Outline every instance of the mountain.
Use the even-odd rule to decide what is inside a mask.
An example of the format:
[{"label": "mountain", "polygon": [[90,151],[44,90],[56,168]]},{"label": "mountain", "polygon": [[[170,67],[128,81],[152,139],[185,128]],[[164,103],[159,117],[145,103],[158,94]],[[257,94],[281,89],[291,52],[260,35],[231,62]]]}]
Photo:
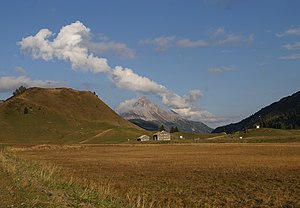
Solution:
[{"label": "mountain", "polygon": [[243,130],[245,129],[254,128],[254,126],[258,125],[261,127],[281,129],[300,129],[300,91],[292,95],[284,98],[279,101],[272,104],[262,109],[253,115],[237,123],[219,127],[214,130],[213,133],[217,133],[224,132],[230,133]]},{"label": "mountain", "polygon": [[131,123],[121,117],[111,109],[93,93],[86,91],[79,91],[71,89],[61,88],[57,89],[31,88],[21,94],[12,97],[0,104],[0,142],[5,143],[91,143],[118,142],[127,141],[127,139],[135,138],[140,135],[147,133],[142,129]]},{"label": "mountain", "polygon": [[201,122],[187,120],[175,112],[173,111],[168,112],[162,109],[154,103],[149,100],[145,97],[139,97],[137,101],[131,104],[131,106],[127,107],[126,110],[119,111],[119,113],[122,117],[143,128],[149,130],[157,130],[163,124],[167,131],[173,127],[178,127],[179,131],[186,132],[201,132],[210,133],[212,129],[206,125]]}]

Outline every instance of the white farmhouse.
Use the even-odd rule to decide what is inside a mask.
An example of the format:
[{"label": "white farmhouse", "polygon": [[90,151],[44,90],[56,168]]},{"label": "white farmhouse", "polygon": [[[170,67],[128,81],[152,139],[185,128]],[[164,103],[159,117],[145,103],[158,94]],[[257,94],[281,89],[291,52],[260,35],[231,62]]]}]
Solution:
[{"label": "white farmhouse", "polygon": [[172,140],[171,139],[170,133],[165,131],[160,131],[162,132],[158,132],[153,135],[153,140],[164,141]]}]

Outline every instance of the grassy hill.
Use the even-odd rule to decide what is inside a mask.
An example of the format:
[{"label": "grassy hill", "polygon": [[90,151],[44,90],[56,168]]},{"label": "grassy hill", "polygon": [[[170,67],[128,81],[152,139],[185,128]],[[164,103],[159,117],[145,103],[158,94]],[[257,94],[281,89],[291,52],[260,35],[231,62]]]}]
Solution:
[{"label": "grassy hill", "polygon": [[233,132],[235,133],[229,134],[214,134],[217,136],[209,138],[205,140],[201,140],[202,142],[221,143],[289,143],[300,142],[300,130],[289,130],[266,128],[262,128],[258,129],[249,129],[245,131]]},{"label": "grassy hill", "polygon": [[292,95],[284,98],[279,101],[272,104],[262,109],[256,113],[249,117],[237,123],[224,126],[216,128],[212,133],[216,133],[225,132],[230,133],[247,129],[254,128],[255,125],[259,125],[264,128],[287,129],[300,129],[300,91]]},{"label": "grassy hill", "polygon": [[56,89],[34,88],[30,88],[20,95],[14,96],[0,104],[0,143],[92,143],[115,142],[122,142],[138,136],[147,132],[134,125],[121,117],[112,110],[93,93],[86,91],[79,91],[63,88]]}]

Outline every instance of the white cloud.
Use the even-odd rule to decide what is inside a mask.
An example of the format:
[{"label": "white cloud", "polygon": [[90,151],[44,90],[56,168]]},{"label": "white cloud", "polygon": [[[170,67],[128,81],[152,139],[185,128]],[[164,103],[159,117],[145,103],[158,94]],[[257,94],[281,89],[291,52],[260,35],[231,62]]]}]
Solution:
[{"label": "white cloud", "polygon": [[179,114],[188,119],[197,121],[200,118],[204,120],[207,120],[207,118],[213,118],[214,116],[214,115],[204,110],[197,109],[197,110],[190,108],[192,107],[186,107],[188,108],[174,109],[173,109],[175,112]]},{"label": "white cloud", "polygon": [[28,37],[21,39],[23,40],[17,43],[21,46],[22,50],[27,53],[31,54],[34,59],[38,59],[41,58],[47,61],[52,59],[53,57],[53,48],[51,44],[52,43],[48,41],[48,39],[53,33],[47,29],[42,29],[34,36],[28,36]]},{"label": "white cloud", "polygon": [[281,46],[284,48],[290,50],[300,50],[300,42],[297,42],[293,44],[288,44]]},{"label": "white cloud", "polygon": [[166,105],[170,108],[175,109],[179,109],[189,107],[191,105],[185,98],[180,96],[173,92],[167,92],[169,93],[161,94],[160,96],[162,100],[162,103]]},{"label": "white cloud", "polygon": [[279,57],[279,59],[286,60],[300,59],[300,54],[289,54],[291,55],[283,56]]},{"label": "white cloud", "polygon": [[20,74],[24,74],[22,75],[26,74],[26,70],[22,67],[20,66],[16,66],[15,69],[16,72]]},{"label": "white cloud", "polygon": [[153,45],[157,48],[154,49],[159,52],[161,52],[167,50],[170,46],[171,48],[172,43],[175,39],[175,37],[173,36],[163,36],[161,37],[154,38],[152,39],[148,39],[140,41],[140,44],[146,44]]},{"label": "white cloud", "polygon": [[0,77],[0,91],[1,93],[6,92],[11,92],[21,86],[27,87],[53,87],[66,86],[66,83],[57,81],[45,80],[33,80],[28,77],[24,76],[15,77],[13,76],[2,76],[4,77]]},{"label": "white cloud", "polygon": [[122,113],[129,112],[131,110],[132,110],[134,104],[137,102],[138,98],[132,98],[134,99],[125,100],[119,104],[119,105],[116,109],[116,110],[118,113]]},{"label": "white cloud", "polygon": [[[184,115],[197,120],[201,120],[201,116],[206,115],[202,113],[197,113],[193,105],[202,95],[201,90],[192,90],[187,95],[181,96],[168,89],[164,86],[146,77],[140,76],[131,69],[118,66],[111,68],[108,64],[107,59],[95,56],[90,50],[104,51],[109,50],[121,51],[125,53],[127,49],[125,45],[108,42],[104,44],[91,44],[90,39],[91,34],[89,29],[80,22],[77,22],[64,26],[53,40],[48,39],[54,36],[52,32],[47,29],[40,30],[35,36],[31,36],[24,38],[18,43],[23,51],[29,54],[35,59],[39,58],[48,61],[54,58],[70,62],[72,68],[84,71],[89,71],[93,73],[97,73],[104,72],[117,87],[135,92],[153,95],[161,99],[163,104],[176,111],[184,113]],[[32,80],[26,77],[11,77],[6,79],[6,83],[16,83],[9,89],[17,87],[21,84],[28,86],[46,86],[60,84],[48,81]],[[140,42],[143,44],[154,44],[159,52],[166,49],[175,41],[175,37],[159,37],[161,38],[150,39]],[[184,42],[191,47],[203,45],[203,43],[188,40]],[[109,41],[106,37],[104,41]]]},{"label": "white cloud", "polygon": [[209,44],[208,42],[204,41],[199,41],[201,40],[195,41],[193,41],[189,39],[181,39],[177,41],[176,44],[179,48],[186,48],[199,47],[208,46]]},{"label": "white cloud", "polygon": [[[77,21],[77,22],[62,27],[56,38],[52,41],[48,38],[53,37],[53,33],[47,29],[41,29],[35,36],[31,36],[24,38],[18,43],[22,51],[31,55],[35,59],[41,58],[47,61],[52,60],[54,57],[58,59],[70,62],[73,69],[77,69],[85,71],[90,71],[94,73],[98,73],[103,72],[107,73],[111,70],[107,62],[107,59],[98,57],[89,51],[88,46],[94,45],[89,42],[91,36],[90,29],[83,25],[81,22]],[[128,52],[128,47],[119,43],[109,42],[105,43],[101,46],[103,51],[108,50],[113,50],[120,54],[124,54]],[[97,44],[93,47],[99,49],[100,46]],[[132,51],[130,51],[129,56],[131,57],[133,56]]]},{"label": "white cloud", "polygon": [[126,89],[131,91],[138,92],[153,94],[158,94],[165,93],[168,91],[166,87],[155,82],[146,77],[141,76],[135,73],[130,69],[121,67],[122,66],[116,66],[113,70],[111,75],[111,79],[112,79],[115,85],[123,89]]},{"label": "white cloud", "polygon": [[199,89],[194,89],[196,90],[191,90],[186,97],[186,100],[191,103],[194,102],[195,102],[200,98],[204,95],[203,94]]},{"label": "white cloud", "polygon": [[[171,108],[171,110],[177,113],[186,119],[195,121],[199,121],[207,123],[212,126],[216,127],[227,122],[233,121],[233,118],[227,117],[222,117],[216,116],[209,112],[198,107],[192,106],[185,106],[187,107],[177,108]],[[124,113],[128,112],[132,109],[138,98],[132,98],[134,99],[125,100],[119,104],[119,106],[115,109],[119,113]]]},{"label": "white cloud", "polygon": [[118,66],[113,69],[113,71],[111,75],[111,79],[115,85],[120,88],[136,92],[153,95],[161,99],[162,103],[170,108],[175,109],[187,108],[191,106],[193,102],[195,102],[204,94],[199,90],[191,90],[188,94],[184,96],[180,96],[168,89],[164,86],[155,82],[146,77],[141,76],[135,73],[131,69],[120,67],[122,66]]},{"label": "white cloud", "polygon": [[282,33],[277,33],[276,36],[279,37],[289,36],[293,35],[300,36],[300,28],[291,28],[286,31]]}]

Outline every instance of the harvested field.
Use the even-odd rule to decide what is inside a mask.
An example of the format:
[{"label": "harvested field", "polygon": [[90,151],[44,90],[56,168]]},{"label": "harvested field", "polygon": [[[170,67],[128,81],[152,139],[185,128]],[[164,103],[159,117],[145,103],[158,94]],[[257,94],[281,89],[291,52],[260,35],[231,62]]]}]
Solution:
[{"label": "harvested field", "polygon": [[17,156],[33,161],[57,166],[60,170],[61,177],[66,179],[71,178],[79,183],[88,183],[96,187],[101,187],[103,197],[117,201],[121,207],[300,207],[300,143],[284,144],[195,144],[131,145],[100,145],[56,146],[45,146],[15,150]]}]

